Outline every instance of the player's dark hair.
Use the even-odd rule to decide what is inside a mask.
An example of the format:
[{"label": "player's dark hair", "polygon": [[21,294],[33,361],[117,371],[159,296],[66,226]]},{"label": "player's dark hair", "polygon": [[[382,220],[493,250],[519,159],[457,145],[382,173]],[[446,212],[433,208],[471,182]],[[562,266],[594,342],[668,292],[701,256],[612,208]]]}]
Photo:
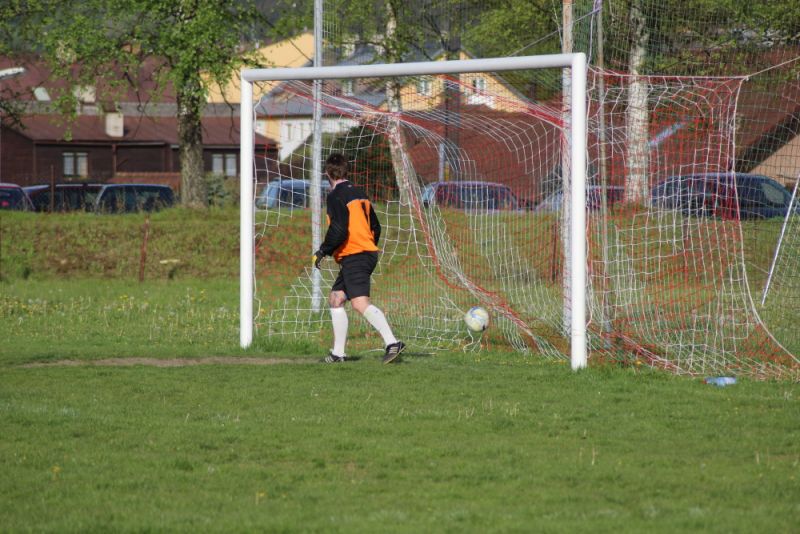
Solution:
[{"label": "player's dark hair", "polygon": [[348,173],[348,162],[342,153],[332,153],[327,159],[325,163],[325,173],[329,176],[331,180],[336,180],[347,179]]}]

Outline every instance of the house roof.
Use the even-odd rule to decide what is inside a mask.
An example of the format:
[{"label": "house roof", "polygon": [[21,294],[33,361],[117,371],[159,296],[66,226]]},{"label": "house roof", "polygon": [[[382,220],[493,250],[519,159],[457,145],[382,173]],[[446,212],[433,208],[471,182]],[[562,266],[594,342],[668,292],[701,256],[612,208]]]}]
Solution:
[{"label": "house roof", "polygon": [[[124,135],[120,138],[108,136],[105,130],[105,118],[101,115],[79,115],[69,128],[51,115],[29,115],[22,119],[23,128],[13,128],[20,134],[38,143],[48,142],[57,143],[66,141],[65,137],[71,132],[71,142],[96,143],[157,143],[175,145],[179,143],[176,117],[125,116],[124,121]],[[239,117],[203,117],[202,122],[203,144],[207,146],[230,146],[239,144]],[[255,133],[255,143],[260,146],[274,146],[277,142]]]},{"label": "house roof", "polygon": [[[5,95],[14,95],[14,100],[31,101],[37,101],[35,90],[40,87],[45,88],[49,94],[51,101],[68,89],[69,84],[65,79],[56,77],[52,73],[51,69],[38,57],[32,56],[12,59],[7,57],[0,57],[0,69],[19,66],[26,69],[24,73],[3,80],[2,90]],[[139,71],[134,77],[138,90],[134,87],[134,83],[128,83],[123,90],[115,90],[113,98],[105,97],[104,93],[111,88],[101,80],[97,88],[98,101],[111,100],[129,102],[140,102],[144,103],[151,99],[151,95],[158,94],[158,102],[175,103],[175,95],[170,85],[159,89],[154,77],[157,70],[164,67],[163,60],[152,57],[144,61]],[[120,69],[119,78],[127,78],[131,74],[123,74]],[[71,72],[76,72],[76,68],[72,67]]]},{"label": "house roof", "polygon": [[406,129],[406,142],[415,170],[425,183],[439,180],[440,160],[440,148],[435,137],[429,137],[428,131],[443,140],[449,136],[452,142],[459,147],[459,156],[451,152],[450,157],[455,163],[450,179],[491,181],[508,185],[519,198],[530,200],[538,198],[546,188],[545,182],[554,179],[554,172],[560,161],[558,146],[561,138],[560,129],[541,114],[492,110],[483,106],[465,106],[461,110],[458,123],[454,123],[442,114],[442,109],[406,113],[409,123],[420,126],[419,131],[413,126]]},{"label": "house roof", "polygon": [[[304,117],[313,115],[313,102],[310,97],[310,91],[291,91],[291,82],[275,83],[271,88],[260,100],[256,107],[257,115],[273,117]],[[334,114],[340,114],[339,107],[349,108],[348,101],[354,102],[353,109],[364,104],[373,107],[378,107],[384,104],[387,99],[384,88],[357,87],[354,95],[340,95],[339,82],[331,80],[324,82],[323,93],[329,93],[335,95],[329,102],[332,107],[337,108]],[[380,60],[380,56],[374,45],[359,45],[351,54],[336,62],[336,66],[356,66],[373,64]],[[420,50],[412,50],[403,58],[405,62],[424,61],[431,57],[442,57],[443,51],[439,45],[429,45]],[[308,98],[292,98],[292,92],[308,96]],[[464,57],[472,57],[468,52],[461,52]],[[324,115],[327,108],[323,106]]]},{"label": "house roof", "polygon": [[[255,107],[256,114],[261,116],[285,118],[292,117],[309,117],[313,115],[313,100],[307,91],[298,91],[295,96],[289,94],[285,83],[279,92],[263,97]],[[339,115],[349,109],[355,111],[363,108],[363,106],[378,107],[387,99],[384,91],[360,91],[353,96],[334,96],[324,93],[322,111],[323,115]]]}]

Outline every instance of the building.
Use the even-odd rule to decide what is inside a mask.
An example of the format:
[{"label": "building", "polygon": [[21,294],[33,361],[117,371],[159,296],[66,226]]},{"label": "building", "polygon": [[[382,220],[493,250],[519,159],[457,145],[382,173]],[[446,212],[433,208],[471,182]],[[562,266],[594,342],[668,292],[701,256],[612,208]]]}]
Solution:
[{"label": "building", "polygon": [[[305,67],[313,64],[314,46],[314,38],[312,32],[305,32],[293,38],[277,42],[266,46],[260,47],[256,53],[260,68],[270,68],[275,67],[290,68]],[[240,80],[235,76],[224,88],[217,85],[212,85],[206,101],[211,104],[233,104],[238,105],[240,101]],[[258,85],[254,88],[254,98],[258,99],[274,88],[277,84],[273,82],[266,82]]]},{"label": "building", "polygon": [[[19,124],[3,123],[0,127],[0,180],[24,185],[66,181],[120,181],[119,177],[135,177],[152,182],[164,182],[174,186],[179,183],[180,161],[178,150],[177,106],[170,88],[158,89],[153,80],[154,60],[145,63],[139,74],[138,83],[113,93],[113,101],[104,100],[104,87],[87,86],[74,89],[79,103],[74,121],[68,122],[57,110],[55,99],[69,87],[66,82],[52,77],[48,69],[40,62],[30,58],[26,63],[26,72],[0,84],[4,98],[13,97],[24,110]],[[239,175],[239,108],[221,103],[208,103],[202,119],[204,171],[233,177]],[[275,142],[257,134],[256,139],[256,153],[271,154],[278,149]],[[9,60],[0,58],[0,69],[12,65]]]},{"label": "building", "polygon": [[[118,114],[94,115],[81,115],[68,127],[58,122],[56,116],[36,114],[24,117],[20,127],[3,126],[0,135],[0,179],[24,186],[55,181],[108,182],[120,175],[135,175],[153,182],[166,182],[174,186],[180,171],[178,148],[177,119],[173,117],[125,116]],[[232,177],[239,176],[239,117],[203,117],[203,165],[207,172]],[[273,156],[277,148],[275,143],[261,136],[256,136],[256,153]]]},{"label": "building", "polygon": [[[400,108],[405,111],[419,111],[443,109],[448,98],[448,88],[461,94],[458,104],[470,107],[484,107],[490,110],[513,113],[525,112],[528,101],[522,94],[501,78],[490,73],[466,73],[460,76],[425,76],[404,84],[399,89]],[[293,87],[287,82],[268,85],[271,89],[261,96],[255,108],[256,116],[256,133],[278,141],[280,161],[286,161],[313,133],[313,101],[310,96],[310,82]],[[359,123],[355,120],[347,117],[348,100],[384,111],[389,107],[385,85],[367,80],[352,80],[324,81],[323,93],[337,99],[330,105],[323,106],[321,130],[323,134],[333,134],[345,132]],[[340,66],[367,65],[378,62],[380,58],[373,46],[360,46],[335,65]],[[439,49],[426,50],[426,55],[444,60],[445,56]],[[469,53],[462,52],[459,59],[470,59]],[[408,61],[419,61],[424,57],[410,57]],[[238,92],[229,96],[238,98]]]}]

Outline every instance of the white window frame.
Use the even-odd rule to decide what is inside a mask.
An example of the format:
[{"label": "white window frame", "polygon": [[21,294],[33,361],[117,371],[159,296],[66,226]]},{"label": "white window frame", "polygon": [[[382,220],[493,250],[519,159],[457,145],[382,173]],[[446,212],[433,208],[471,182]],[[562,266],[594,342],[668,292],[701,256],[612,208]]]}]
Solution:
[{"label": "white window frame", "polygon": [[224,175],[227,177],[233,177],[237,176],[237,154],[233,153],[225,153],[224,156]]},{"label": "white window frame", "polygon": [[211,172],[216,175],[220,175],[224,174],[224,154],[220,153],[213,153],[212,156],[212,167]]},{"label": "white window frame", "polygon": [[431,96],[432,92],[432,81],[430,77],[420,77],[417,82],[417,93],[424,96]]},{"label": "white window frame", "polygon": [[88,177],[88,152],[67,151],[62,153],[63,176],[71,178],[84,178]]},{"label": "white window frame", "polygon": [[341,89],[344,96],[354,96],[354,80],[349,79],[347,80],[343,80],[341,84]]},{"label": "white window frame", "polygon": [[486,78],[478,76],[472,79],[471,84],[472,90],[477,93],[486,91],[487,83]]}]

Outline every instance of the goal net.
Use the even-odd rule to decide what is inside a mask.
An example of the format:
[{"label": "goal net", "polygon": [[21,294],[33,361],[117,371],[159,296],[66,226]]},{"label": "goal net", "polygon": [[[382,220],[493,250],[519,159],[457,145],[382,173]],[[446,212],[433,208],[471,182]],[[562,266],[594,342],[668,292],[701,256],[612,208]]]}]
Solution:
[{"label": "goal net", "polygon": [[[774,245],[783,216],[793,213],[786,188],[768,177],[737,172],[737,107],[745,77],[639,76],[595,71],[590,110],[589,168],[607,188],[605,207],[588,203],[587,208],[599,212],[588,222],[590,277],[595,298],[591,299],[597,357],[664,368],[682,374],[728,374],[757,377],[800,377],[796,347],[779,342],[774,314],[756,305],[766,278],[753,257]],[[780,286],[791,293],[792,267],[783,267]],[[793,322],[800,318],[786,309],[783,315]],[[755,239],[762,242],[760,252],[751,248]]]},{"label": "goal net", "polygon": [[[326,296],[339,268],[328,259],[317,272],[308,259],[326,228],[324,213],[325,179],[319,175],[321,163],[332,151],[344,153],[352,165],[351,180],[368,192],[383,226],[380,263],[374,277],[372,299],[384,310],[397,335],[414,350],[513,350],[585,365],[588,350],[593,361],[652,366],[692,375],[726,373],[758,377],[800,377],[795,349],[780,340],[769,320],[778,315],[759,305],[767,274],[749,266],[747,240],[776,240],[781,225],[751,214],[765,207],[772,183],[745,181],[735,173],[737,104],[744,78],[635,76],[590,69],[588,86],[562,84],[562,71],[573,55],[513,59],[533,63],[501,69],[499,59],[320,69],[246,71],[242,115],[242,345],[250,345],[254,326],[258,337],[302,341],[321,348],[330,344],[331,332]],[[790,225],[767,302],[780,302],[779,294],[795,294],[796,230]],[[350,351],[382,350],[381,341],[367,324],[351,312]],[[469,333],[463,322],[464,311],[477,304],[489,309],[492,325],[483,336]],[[258,145],[275,147],[253,154],[255,134],[273,140]]]},{"label": "goal net", "polygon": [[[537,215],[532,208],[550,194],[567,191],[566,198],[584,195],[585,170],[585,55],[577,54],[480,60],[245,72],[243,86],[262,96],[250,112],[243,109],[242,204],[242,345],[250,344],[252,323],[260,336],[300,338],[326,344],[330,333],[326,296],[339,268],[328,260],[317,273],[308,260],[314,248],[313,237],[324,233],[324,217],[317,216],[324,193],[318,163],[332,152],[343,152],[351,163],[351,181],[363,188],[372,200],[382,225],[380,266],[373,277],[372,299],[386,313],[398,337],[416,349],[471,347],[492,343],[559,357],[569,355],[575,368],[585,365],[585,268],[564,269],[565,255],[585,266],[585,226],[582,209],[565,226],[556,212]],[[546,103],[529,100],[502,76],[546,72],[544,79],[561,79],[561,69],[569,67],[574,97],[565,107],[559,94]],[[472,338],[463,324],[464,311],[477,304],[488,308],[494,325],[485,339]],[[355,350],[381,347],[364,323],[353,322],[350,346]],[[254,131],[278,142],[274,152],[252,154]],[[317,87],[312,82],[313,76],[323,80]],[[254,100],[244,93],[243,104]],[[254,257],[247,256],[253,242]]]}]

